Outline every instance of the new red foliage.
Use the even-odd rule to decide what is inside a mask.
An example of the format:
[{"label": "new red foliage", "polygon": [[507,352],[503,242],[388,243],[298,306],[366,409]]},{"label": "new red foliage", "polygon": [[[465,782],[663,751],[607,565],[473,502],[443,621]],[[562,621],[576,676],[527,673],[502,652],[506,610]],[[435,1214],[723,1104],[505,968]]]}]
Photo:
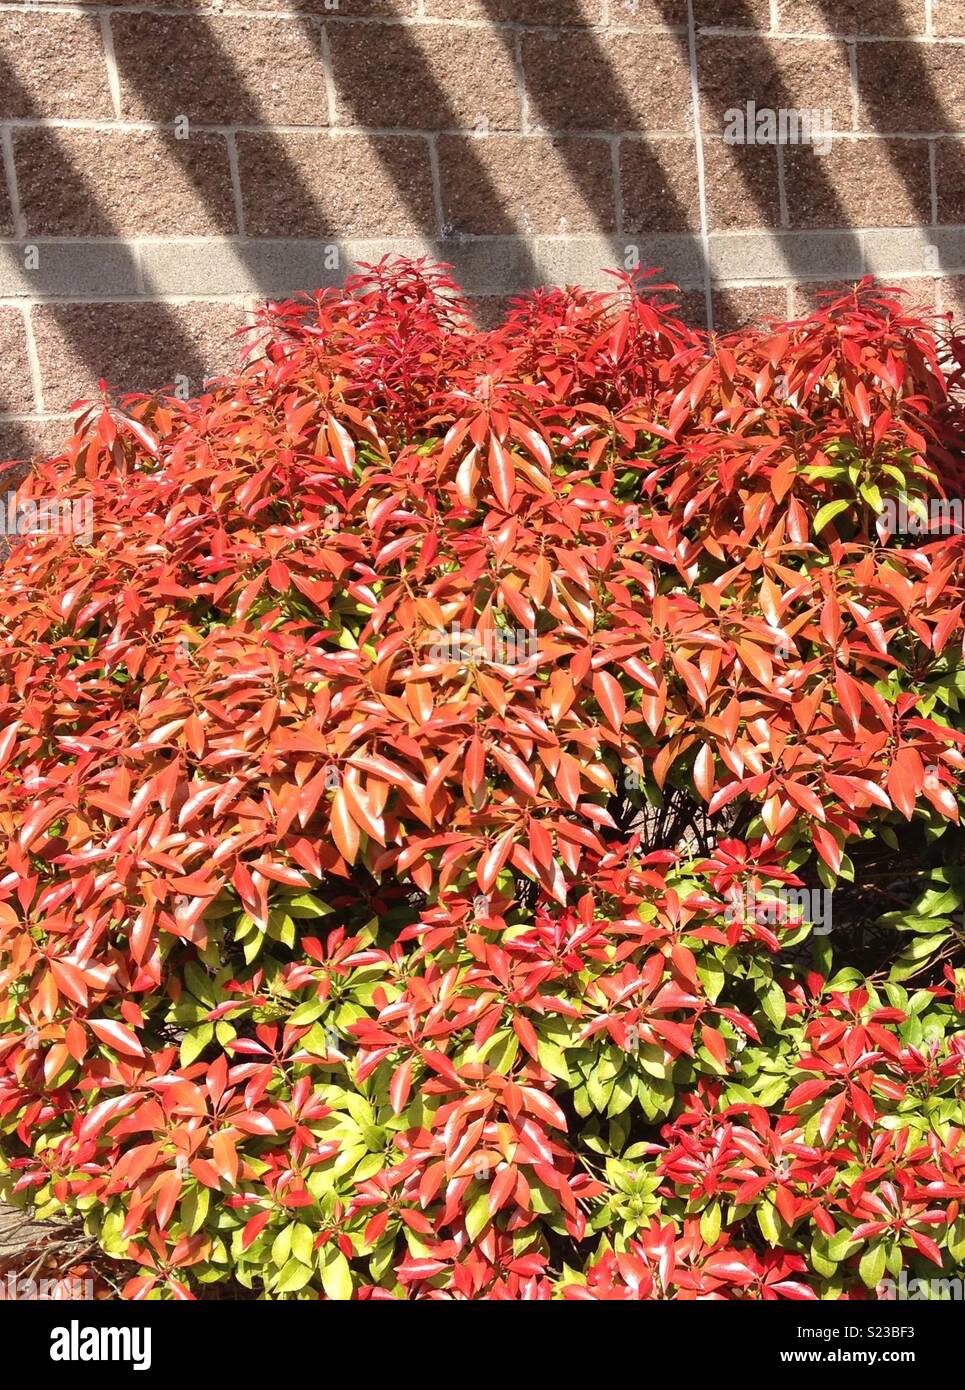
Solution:
[{"label": "new red foliage", "polygon": [[[965,539],[959,534],[891,535],[888,503],[919,511],[963,491],[961,350],[867,282],[800,322],[718,339],[687,330],[641,278],[620,277],[612,294],[541,290],[491,333],[473,331],[455,287],[438,268],[387,261],[335,291],[267,308],[241,370],[187,403],[162,394],[86,406],[62,455],[35,463],[20,496],[87,507],[93,529],[29,537],[13,548],[0,577],[0,1107],[3,1189],[47,1213],[81,1213],[108,1252],[142,1264],[129,1296],[185,1296],[228,1276],[273,1296],[542,1299],[854,1297],[918,1259],[945,1266],[965,1256],[963,1107],[961,798]],[[879,897],[884,948],[871,960],[846,923],[837,959],[792,904],[854,882]]]}]

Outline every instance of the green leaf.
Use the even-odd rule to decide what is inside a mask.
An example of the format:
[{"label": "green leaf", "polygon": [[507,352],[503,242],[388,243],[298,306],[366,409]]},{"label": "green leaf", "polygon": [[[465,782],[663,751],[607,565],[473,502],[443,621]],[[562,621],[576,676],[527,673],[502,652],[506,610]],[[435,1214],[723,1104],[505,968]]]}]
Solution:
[{"label": "green leaf", "polygon": [[271,1250],[271,1258],[276,1267],[280,1269],[285,1266],[290,1254],[294,1229],[294,1224],[289,1224],[282,1228],[273,1243]]},{"label": "green leaf", "polygon": [[859,1262],[859,1275],[866,1286],[871,1289],[876,1288],[884,1275],[886,1260],[886,1252],[883,1244],[877,1243],[864,1252]]},{"label": "green leaf", "polygon": [[837,499],[827,503],[819,509],[814,518],[812,525],[812,530],[815,535],[820,533],[824,526],[836,516],[852,507],[854,503],[849,499]]},{"label": "green leaf", "polygon": [[568,1083],[572,1080],[564,1052],[557,1044],[543,1037],[538,1037],[537,1049],[540,1065],[557,1078]]},{"label": "green leaf", "polygon": [[292,1234],[291,1247],[292,1254],[302,1263],[309,1266],[314,1262],[314,1234],[311,1228],[306,1223],[298,1222],[294,1227]]},{"label": "green leaf", "polygon": [[636,1092],[636,1082],[632,1074],[624,1074],[617,1078],[614,1084],[610,1100],[607,1109],[607,1113],[610,1117],[618,1115],[627,1109],[634,1099]]},{"label": "green leaf", "polygon": [[711,958],[699,963],[697,967],[697,974],[703,985],[708,998],[711,1002],[715,1002],[724,986],[725,980],[724,968]]},{"label": "green leaf", "polygon": [[329,915],[334,911],[332,906],[310,893],[303,893],[289,899],[285,904],[287,911],[292,917],[313,919]]},{"label": "green leaf", "polygon": [[217,1001],[212,986],[212,982],[206,972],[195,961],[189,961],[184,968],[185,982],[188,988],[195,997],[210,1008],[214,1007]]},{"label": "green leaf", "polygon": [[838,1231],[828,1242],[828,1255],[835,1263],[839,1263],[847,1257],[857,1243],[853,1240],[850,1230]]},{"label": "green leaf", "polygon": [[190,1066],[200,1055],[214,1037],[214,1026],[210,1023],[206,1023],[193,1030],[183,1038],[179,1051],[180,1063],[182,1067]]},{"label": "green leaf", "polygon": [[512,1031],[507,1030],[501,1050],[495,1050],[489,1060],[492,1067],[502,1075],[508,1075],[512,1068],[519,1051],[519,1040]]},{"label": "green leaf", "polygon": [[719,1236],[721,1227],[721,1212],[720,1205],[716,1200],[706,1208],[700,1219],[700,1234],[703,1241],[708,1245],[715,1245]]},{"label": "green leaf", "polygon": [[255,961],[262,950],[265,942],[265,934],[259,930],[247,940],[243,943],[243,953],[246,964],[250,965]]},{"label": "green leaf", "polygon": [[471,1241],[475,1242],[490,1221],[489,1200],[488,1191],[483,1191],[476,1199],[466,1214],[465,1219],[466,1230]]},{"label": "green leaf", "polygon": [[204,1222],[207,1215],[210,1203],[210,1191],[207,1187],[199,1186],[189,1193],[179,1204],[179,1214],[187,1229],[189,1235],[196,1234]]},{"label": "green leaf", "polygon": [[771,1246],[777,1246],[781,1238],[781,1228],[774,1205],[769,1201],[764,1200],[758,1206],[756,1212],[757,1221],[761,1231],[765,1238]]},{"label": "green leaf", "polygon": [[386,1158],[384,1151],[368,1153],[357,1165],[353,1174],[353,1182],[358,1183],[368,1180],[386,1166]]},{"label": "green leaf", "polygon": [[828,1239],[822,1234],[817,1234],[812,1242],[810,1254],[810,1262],[815,1272],[823,1278],[828,1279],[835,1277],[837,1269],[837,1262],[830,1258],[828,1250]]},{"label": "green leaf", "polygon": [[329,1253],[321,1269],[321,1276],[323,1288],[328,1298],[337,1301],[350,1301],[354,1290],[354,1282],[349,1264],[343,1253],[334,1245],[329,1245],[326,1249]]},{"label": "green leaf", "polygon": [[662,1048],[654,1044],[644,1043],[638,1048],[636,1056],[642,1070],[651,1076],[663,1081],[667,1074],[667,1069]]},{"label": "green leaf", "polygon": [[291,1258],[284,1266],[274,1286],[275,1293],[295,1292],[305,1287],[312,1277],[312,1270],[301,1263],[296,1258]]},{"label": "green leaf", "polygon": [[302,1003],[293,1011],[288,1020],[289,1024],[293,1026],[300,1026],[310,1024],[320,1017],[326,1011],[327,1001],[316,999],[312,999]]},{"label": "green leaf", "polygon": [[594,1109],[602,1113],[606,1112],[613,1089],[613,1081],[607,1082],[601,1081],[598,1068],[587,1077],[587,1091]]},{"label": "green leaf", "polygon": [[773,981],[761,999],[761,1005],[765,1013],[774,1026],[779,1029],[783,1026],[786,1016],[786,1001],[784,993],[780,986]]}]

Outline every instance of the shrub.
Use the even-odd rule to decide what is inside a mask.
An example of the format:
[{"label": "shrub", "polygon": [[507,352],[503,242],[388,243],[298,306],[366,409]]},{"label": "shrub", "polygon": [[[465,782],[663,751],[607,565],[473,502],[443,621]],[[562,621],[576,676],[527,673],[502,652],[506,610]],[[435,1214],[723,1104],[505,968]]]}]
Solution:
[{"label": "shrub", "polygon": [[0,826],[0,1186],[10,1200],[82,1220],[110,1256],[137,1261],[127,1297],[188,1297],[228,1279],[270,1297],[461,1299],[864,1298],[884,1277],[950,1275],[965,1259],[965,991],[961,806],[965,542],[959,534],[891,534],[888,516],[962,491],[961,349],[867,281],[798,322],[716,339],[688,330],[644,277],[621,277],[611,294],[541,290],[481,334],[441,269],[388,261],[335,290],[267,308],[241,370],[187,403],[160,394],[88,403],[63,454],[34,464],[21,496],[87,506],[93,530],[25,538],[5,561],[0,586]]}]

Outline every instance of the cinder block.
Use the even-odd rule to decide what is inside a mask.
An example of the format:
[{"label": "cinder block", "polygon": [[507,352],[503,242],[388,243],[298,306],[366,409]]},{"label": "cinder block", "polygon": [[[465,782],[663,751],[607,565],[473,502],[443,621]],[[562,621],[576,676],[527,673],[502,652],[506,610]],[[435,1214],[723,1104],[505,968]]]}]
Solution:
[{"label": "cinder block", "polygon": [[691,139],[649,140],[645,137],[621,139],[619,163],[624,230],[629,234],[662,232],[685,233],[700,230],[700,215],[695,144]]},{"label": "cinder block", "polygon": [[138,303],[45,304],[33,307],[31,316],[40,362],[46,409],[64,412],[72,401],[96,392],[99,377],[117,391],[147,391],[177,386],[177,378],[183,376],[188,393],[199,393],[204,377],[222,371],[240,361],[241,348],[234,332],[245,322],[242,307],[226,303],[194,303],[175,306],[146,302]]},{"label": "cinder block", "polygon": [[130,295],[140,293],[140,278],[136,254],[133,248],[122,241],[74,242],[67,240],[38,240],[0,243],[0,295],[31,298]]},{"label": "cinder block", "polygon": [[454,276],[468,294],[498,294],[509,295],[527,290],[542,282],[533,242],[523,237],[500,237],[491,239],[477,240],[456,238],[439,240],[431,245],[431,254],[454,267]]},{"label": "cinder block", "polygon": [[27,347],[26,322],[23,312],[16,308],[0,308],[0,361],[4,365],[0,375],[0,414],[28,414],[34,410],[35,404]]},{"label": "cinder block", "polygon": [[317,132],[291,133],[239,133],[237,140],[246,232],[251,236],[328,238],[435,233],[436,223],[428,140],[420,136],[330,135]]},{"label": "cinder block", "polygon": [[859,116],[861,128],[867,130],[935,133],[962,129],[965,125],[965,57],[959,45],[882,42],[856,45],[858,84],[861,98]]},{"label": "cinder block", "polygon": [[691,98],[689,64],[686,44],[679,36],[629,33],[595,34],[541,31],[523,35],[522,50],[530,122],[547,130],[684,131],[691,127]]},{"label": "cinder block", "polygon": [[939,270],[942,263],[941,254],[935,239],[935,229],[915,227],[878,230],[864,230],[860,233],[863,255],[863,271],[881,278],[909,275],[922,275]]},{"label": "cinder block", "polygon": [[735,234],[720,233],[711,236],[709,250],[712,273],[715,279],[723,281],[734,280],[789,279],[795,276],[826,275],[831,278],[860,276],[862,269],[862,252],[859,236],[847,230],[805,233]]},{"label": "cinder block", "polygon": [[712,298],[713,303],[714,329],[719,332],[726,333],[751,326],[761,326],[773,320],[786,320],[788,292],[786,285],[746,285],[742,286],[718,286],[714,288]]},{"label": "cinder block", "polygon": [[208,239],[186,242],[145,243],[140,250],[146,285],[152,295],[226,295],[235,296],[254,295],[260,298],[310,290],[342,282],[349,262],[338,243],[313,240],[280,240]]},{"label": "cinder block", "polygon": [[965,224],[965,140],[951,138],[935,141],[935,174],[938,208],[938,222],[956,225]]},{"label": "cinder block", "polygon": [[236,231],[234,204],[226,143],[222,136],[193,132],[187,140],[176,140],[173,130],[165,133],[151,131],[29,128],[14,130],[13,141],[20,201],[28,235],[96,237],[223,234]]},{"label": "cinder block", "polygon": [[35,13],[8,11],[0,13],[0,118],[111,119],[114,114],[98,18],[59,12]]},{"label": "cinder block", "polygon": [[729,145],[718,137],[703,142],[705,186],[709,229],[721,231],[779,227],[781,219],[777,152],[773,146],[749,146]]},{"label": "cinder block", "polygon": [[852,126],[852,101],[849,59],[840,44],[829,40],[791,39],[769,39],[756,34],[743,37],[699,35],[697,46],[698,70],[701,98],[701,124],[708,133],[724,135],[728,110],[746,111],[747,103],[754,102],[757,109],[830,110],[832,129],[850,130]]},{"label": "cinder block", "polygon": [[[791,32],[878,35],[923,35],[925,31],[925,0],[835,0],[833,8],[822,0],[778,0],[778,30]],[[935,12],[944,11],[949,0],[937,0]]]},{"label": "cinder block", "polygon": [[930,261],[937,260],[937,264],[928,267],[954,273],[965,272],[965,227],[940,227],[927,229],[927,241],[936,248],[936,252],[929,257]]},{"label": "cinder block", "polygon": [[605,273],[607,269],[626,269],[638,264],[646,268],[658,268],[661,278],[680,284],[692,284],[701,279],[703,271],[699,239],[693,236],[644,235],[608,238],[537,239],[540,270],[548,283],[584,285],[593,288],[613,288],[613,278]]},{"label": "cinder block", "polygon": [[[439,137],[439,159],[444,224],[449,232],[484,235],[579,233],[615,229],[614,180],[610,144],[606,140],[582,137],[493,135],[483,139],[467,135]],[[487,182],[481,187],[477,169],[484,168]]]},{"label": "cinder block", "polygon": [[326,125],[328,121],[325,72],[318,29],[302,19],[213,15],[194,16],[142,13],[118,13],[111,18],[113,41],[120,77],[122,112],[128,118],[172,123],[179,114],[192,121],[230,125],[261,124]]},{"label": "cinder block", "polygon": [[931,179],[928,141],[917,140],[842,139],[832,140],[831,148],[822,155],[804,145],[784,149],[785,189],[791,227],[910,227],[931,220]]},{"label": "cinder block", "polygon": [[519,129],[520,113],[513,54],[497,33],[487,28],[450,25],[405,26],[370,24],[334,24],[326,26],[337,96],[338,123],[379,128],[402,127],[423,130],[472,128],[485,121],[492,130]]}]

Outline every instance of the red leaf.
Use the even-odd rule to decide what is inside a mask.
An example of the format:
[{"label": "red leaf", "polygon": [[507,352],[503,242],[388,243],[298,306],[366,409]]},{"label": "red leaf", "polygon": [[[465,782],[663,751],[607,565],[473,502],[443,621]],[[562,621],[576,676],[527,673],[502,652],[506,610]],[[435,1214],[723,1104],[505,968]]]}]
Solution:
[{"label": "red leaf", "polygon": [[271,1219],[273,1212],[269,1209],[257,1213],[245,1225],[242,1235],[242,1248],[247,1250]]},{"label": "red leaf", "polygon": [[826,1103],[821,1112],[818,1129],[823,1143],[827,1145],[834,1134],[844,1115],[846,1107],[846,1093],[841,1092]]},{"label": "red leaf", "polygon": [[710,801],[714,791],[714,779],[715,767],[713,754],[708,744],[703,743],[698,752],[694,767],[694,783],[698,792],[705,801]]},{"label": "red leaf", "polygon": [[706,1024],[701,1024],[701,1038],[704,1045],[718,1063],[722,1066],[726,1065],[727,1057],[727,1049],[725,1040],[718,1030]]},{"label": "red leaf", "polygon": [[592,684],[595,697],[611,727],[618,733],[622,728],[626,709],[626,701],[619,683],[611,673],[601,670],[594,674]]},{"label": "red leaf", "polygon": [[396,1068],[391,1080],[389,1089],[390,1101],[394,1114],[399,1116],[406,1107],[411,1090],[412,1078],[412,1058],[406,1060]]},{"label": "red leaf", "polygon": [[131,1029],[113,1019],[87,1019],[88,1026],[98,1039],[123,1055],[142,1058],[146,1055],[136,1036]]}]

